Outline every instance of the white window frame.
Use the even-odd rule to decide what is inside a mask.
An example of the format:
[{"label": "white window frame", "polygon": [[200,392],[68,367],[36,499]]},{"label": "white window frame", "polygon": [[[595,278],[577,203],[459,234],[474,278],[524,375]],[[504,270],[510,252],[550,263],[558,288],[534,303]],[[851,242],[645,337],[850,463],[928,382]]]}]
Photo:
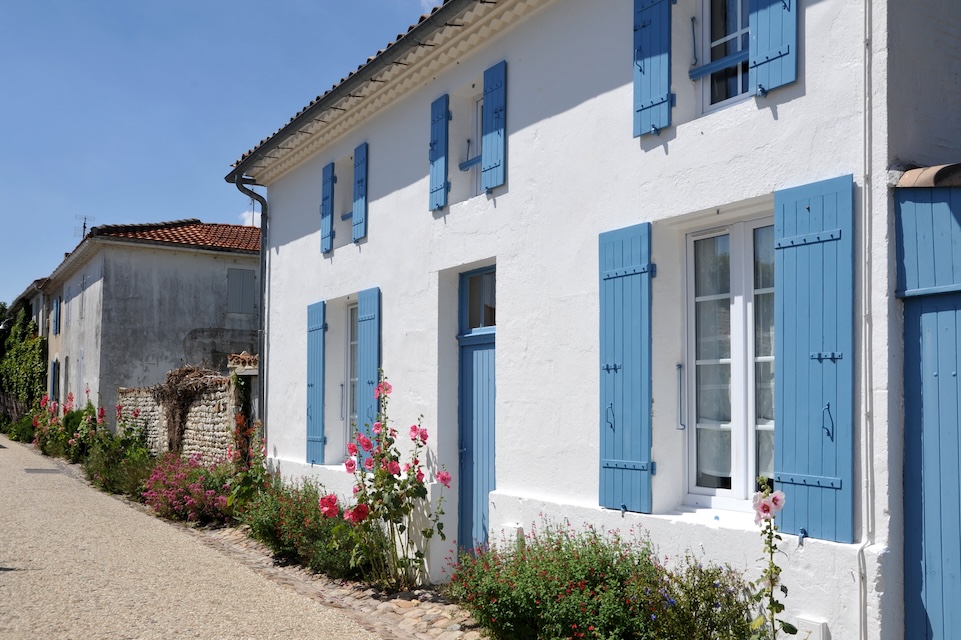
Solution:
[{"label": "white window frame", "polygon": [[[711,73],[697,80],[701,97],[700,103],[703,115],[718,110],[735,103],[743,101],[750,96],[750,90],[740,92],[741,82],[740,62],[738,65],[739,93],[716,103],[711,104]],[[712,41],[711,36],[711,8],[712,0],[700,0],[700,14],[698,34],[699,40],[696,46],[701,65],[709,64],[711,60]],[[750,31],[748,27],[739,31],[734,35],[728,36],[724,39],[739,38],[745,33],[750,37]]]},{"label": "white window frame", "polygon": [[[757,465],[756,455],[757,439],[755,426],[756,422],[754,325],[753,238],[755,229],[773,225],[773,216],[768,216],[737,221],[724,226],[689,231],[685,237],[685,260],[686,278],[684,300],[685,334],[685,387],[691,390],[686,399],[685,413],[689,416],[686,442],[687,456],[687,505],[747,511],[751,508],[748,499],[756,489]],[[733,302],[731,310],[731,489],[701,487],[697,486],[697,408],[694,282],[694,241],[724,235],[730,235],[731,298]]]},{"label": "white window frame", "polygon": [[359,342],[359,326],[358,303],[354,302],[347,305],[345,312],[345,364],[344,368],[345,374],[344,396],[343,400],[345,409],[344,441],[345,445],[353,440],[357,415],[357,384],[358,380],[356,368],[356,358],[352,361],[351,356],[352,349],[356,353]]}]

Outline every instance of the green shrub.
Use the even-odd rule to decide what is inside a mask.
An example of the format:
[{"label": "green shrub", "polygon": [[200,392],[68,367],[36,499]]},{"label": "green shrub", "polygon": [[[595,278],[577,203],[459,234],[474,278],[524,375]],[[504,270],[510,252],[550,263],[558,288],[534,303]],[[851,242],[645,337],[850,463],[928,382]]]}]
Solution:
[{"label": "green shrub", "polygon": [[135,500],[142,501],[146,483],[156,463],[147,446],[145,435],[142,430],[124,430],[117,436],[104,429],[96,432],[83,465],[86,476],[94,485],[106,492],[124,495]]},{"label": "green shrub", "polygon": [[298,486],[285,486],[279,478],[275,479],[252,499],[241,517],[250,527],[252,536],[265,544],[280,559],[293,563],[298,563],[336,579],[355,578],[362,576],[368,567],[362,564],[352,567],[353,539],[350,533],[352,525],[344,521],[338,507],[333,506],[334,513],[325,516],[320,507],[320,488],[309,480]]},{"label": "green shrub", "polygon": [[689,557],[673,572],[658,562],[647,539],[627,541],[614,531],[603,535],[590,527],[579,530],[550,524],[541,533],[535,530],[521,542],[461,553],[448,588],[449,595],[470,611],[495,639],[525,639],[586,638],[662,640],[745,639],[750,638],[751,600],[748,584],[732,568],[699,564]]},{"label": "green shrub", "polygon": [[536,639],[543,638],[645,638],[648,620],[636,613],[629,604],[627,585],[651,585],[655,590],[665,574],[655,561],[647,540],[626,541],[613,532],[606,536],[589,527],[580,530],[549,524],[542,532],[535,530],[515,547],[507,545],[461,554],[448,588],[451,596],[467,608],[491,633],[494,638]]},{"label": "green shrub", "polygon": [[654,593],[649,593],[649,585],[629,585],[631,602],[643,604],[637,614],[651,616],[650,637],[660,640],[740,640],[752,637],[752,593],[741,573],[726,565],[722,566],[700,562],[688,554],[680,565],[669,571],[663,585]]},{"label": "green shrub", "polygon": [[33,422],[33,417],[30,415],[26,415],[19,420],[6,426],[6,432],[10,439],[19,442],[29,443],[33,442],[35,435],[35,428]]}]

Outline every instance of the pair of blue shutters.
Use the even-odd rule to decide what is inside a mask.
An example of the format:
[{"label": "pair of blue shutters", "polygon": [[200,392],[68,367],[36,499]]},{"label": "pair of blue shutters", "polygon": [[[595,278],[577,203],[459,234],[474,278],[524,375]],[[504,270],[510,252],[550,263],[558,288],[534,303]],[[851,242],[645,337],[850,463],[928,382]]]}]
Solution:
[{"label": "pair of blue shutters", "polygon": [[[843,542],[853,542],[853,453],[854,343],[853,178],[849,176],[775,192],[775,378],[777,387],[775,397],[775,483],[789,495],[779,520],[781,531]],[[600,505],[614,510],[651,512],[651,477],[655,471],[651,456],[652,298],[651,225],[647,223],[600,234]]]},{"label": "pair of blue shutters", "polygon": [[[634,0],[634,136],[654,134],[671,125],[671,110],[675,99],[671,91],[671,5],[677,0]],[[750,46],[744,57],[749,63],[749,85],[753,94],[762,96],[771,90],[794,82],[797,78],[797,44],[798,0],[750,0],[749,18]],[[692,77],[709,74],[722,68],[714,69],[708,64],[692,73]],[[740,60],[726,60],[725,65],[739,64]]]},{"label": "pair of blue shutters", "polygon": [[[357,390],[358,430],[369,434],[370,427],[376,420],[379,407],[378,402],[374,397],[374,390],[379,378],[381,362],[381,297],[379,288],[372,288],[359,292],[358,297],[358,386]],[[306,461],[310,464],[324,464],[324,446],[326,442],[324,419],[325,382],[324,377],[325,359],[326,304],[324,301],[307,306],[307,444]]]},{"label": "pair of blue shutters", "polygon": [[[354,150],[354,174],[352,220],[352,242],[357,242],[367,236],[367,216],[368,206],[367,189],[368,167],[368,143],[364,142]],[[334,189],[337,179],[334,170],[334,163],[329,163],[322,170],[322,189],[320,210],[321,218],[321,253],[328,253],[333,249],[334,193]]]},{"label": "pair of blue shutters", "polygon": [[[506,61],[502,61],[484,72],[484,90],[482,123],[481,160],[482,171],[481,186],[487,192],[504,184],[506,177]],[[430,192],[429,205],[431,210],[440,210],[448,204],[449,178],[449,124],[451,117],[448,94],[444,94],[431,104],[431,123],[429,152],[430,172]]]}]

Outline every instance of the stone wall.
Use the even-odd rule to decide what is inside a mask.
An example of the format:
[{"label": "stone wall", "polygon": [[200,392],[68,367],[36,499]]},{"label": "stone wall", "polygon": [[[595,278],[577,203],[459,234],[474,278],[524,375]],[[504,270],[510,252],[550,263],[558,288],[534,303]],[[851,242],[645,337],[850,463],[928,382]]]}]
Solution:
[{"label": "stone wall", "polygon": [[[199,455],[203,463],[214,463],[224,459],[232,442],[236,414],[239,409],[237,395],[229,377],[211,377],[206,390],[193,402],[188,411],[182,451],[185,456]],[[119,403],[122,407],[123,415],[126,424],[146,427],[148,443],[152,452],[159,454],[167,451],[168,433],[166,411],[156,401],[150,388],[133,389],[121,388],[118,393]]]}]

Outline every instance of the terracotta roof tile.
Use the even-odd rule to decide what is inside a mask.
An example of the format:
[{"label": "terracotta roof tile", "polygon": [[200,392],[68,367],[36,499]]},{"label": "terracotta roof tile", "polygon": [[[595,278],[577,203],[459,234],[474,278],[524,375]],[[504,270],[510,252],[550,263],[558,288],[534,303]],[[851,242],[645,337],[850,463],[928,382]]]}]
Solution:
[{"label": "terracotta roof tile", "polygon": [[213,223],[204,223],[197,219],[186,219],[177,221],[143,224],[117,225],[103,225],[92,228],[89,235],[93,237],[125,239],[137,242],[170,244],[216,250],[237,251],[256,253],[260,251],[260,231],[258,227]]}]

